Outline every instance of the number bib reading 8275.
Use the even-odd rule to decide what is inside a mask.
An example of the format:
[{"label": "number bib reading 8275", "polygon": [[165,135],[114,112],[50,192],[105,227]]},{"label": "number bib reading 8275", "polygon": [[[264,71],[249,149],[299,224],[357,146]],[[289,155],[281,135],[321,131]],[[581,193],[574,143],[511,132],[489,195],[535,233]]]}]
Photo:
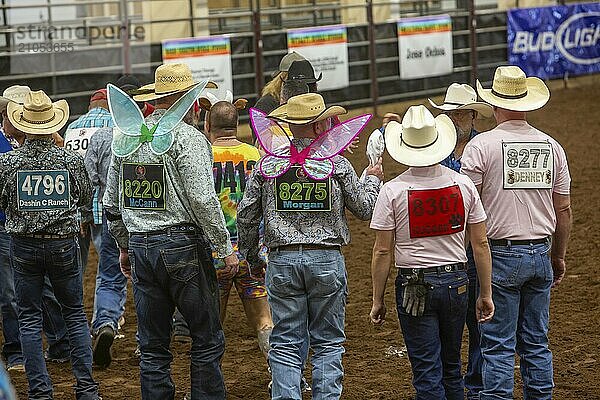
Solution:
[{"label": "number bib reading 8275", "polygon": [[65,170],[30,170],[30,171],[17,171],[17,207],[19,211],[42,211],[65,210],[69,209],[71,205],[70,197],[69,172]]},{"label": "number bib reading 8275", "polygon": [[408,190],[408,197],[409,232],[411,238],[432,237],[452,234],[464,231],[465,216],[465,212],[462,194],[458,185],[437,189],[415,190]]},{"label": "number bib reading 8275", "polygon": [[275,179],[274,185],[276,204],[276,211],[331,211],[331,177],[320,181],[312,179],[306,175],[301,167],[297,166],[293,166],[284,174]]},{"label": "number bib reading 8275", "polygon": [[505,142],[502,144],[503,150],[503,189],[552,189],[554,167],[552,146],[549,142]]},{"label": "number bib reading 8275", "polygon": [[146,210],[165,210],[165,177],[164,164],[128,163],[122,163],[122,180],[123,208],[129,209]]}]

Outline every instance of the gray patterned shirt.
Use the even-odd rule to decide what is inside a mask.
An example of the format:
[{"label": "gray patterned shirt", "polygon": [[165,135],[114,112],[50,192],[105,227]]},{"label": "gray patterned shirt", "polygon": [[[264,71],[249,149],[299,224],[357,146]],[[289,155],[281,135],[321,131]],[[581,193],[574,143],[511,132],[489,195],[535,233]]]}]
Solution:
[{"label": "gray patterned shirt", "polygon": [[[259,263],[259,224],[264,218],[264,241],[267,247],[272,248],[285,245],[294,244],[347,245],[350,241],[350,234],[345,213],[347,207],[356,217],[366,221],[370,219],[379,193],[380,183],[377,177],[368,175],[363,183],[361,183],[351,163],[344,156],[337,156],[332,159],[335,167],[334,173],[331,178],[331,211],[276,211],[274,180],[264,178],[256,167],[248,182],[244,195],[237,211],[237,224],[239,236],[239,250],[251,264]],[[311,139],[294,139],[293,142],[299,151],[311,143]]]},{"label": "gray patterned shirt", "polygon": [[[151,151],[149,143],[144,143],[136,152],[124,158],[112,156],[103,202],[103,210],[113,215],[121,215],[123,223],[109,223],[109,229],[121,247],[127,247],[128,239],[127,232],[138,233],[157,231],[176,225],[193,224],[202,228],[216,251],[218,258],[223,258],[233,252],[221,207],[215,192],[213,180],[213,157],[210,144],[203,134],[188,124],[180,122],[172,132],[174,139],[173,145],[165,154],[158,156]],[[125,208],[123,202],[123,171],[122,167],[123,163],[142,164],[157,164],[164,165],[164,210]],[[166,110],[158,109],[145,119],[147,127],[155,125]]]},{"label": "gray patterned shirt", "polygon": [[53,139],[27,139],[22,147],[0,155],[0,206],[6,213],[6,232],[15,235],[47,234],[58,235],[71,235],[79,232],[79,223],[77,217],[77,208],[89,203],[92,199],[92,190],[82,157],[75,152],[55,146]]}]

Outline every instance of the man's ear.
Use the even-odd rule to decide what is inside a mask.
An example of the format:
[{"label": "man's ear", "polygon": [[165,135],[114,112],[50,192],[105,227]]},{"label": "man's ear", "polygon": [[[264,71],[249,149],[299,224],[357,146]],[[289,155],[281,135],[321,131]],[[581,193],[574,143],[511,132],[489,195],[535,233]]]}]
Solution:
[{"label": "man's ear", "polygon": [[211,101],[204,97],[202,97],[198,99],[199,104],[202,109],[208,112],[211,108],[212,106]]},{"label": "man's ear", "polygon": [[210,130],[210,121],[209,123],[210,117],[210,112],[208,111],[207,110],[205,114],[204,125],[204,129],[206,134],[208,134]]},{"label": "man's ear", "polygon": [[241,98],[237,100],[233,103],[233,104],[238,111],[245,109],[249,100]]},{"label": "man's ear", "polygon": [[321,120],[323,121],[319,121],[314,124],[313,129],[316,135],[319,135],[327,130],[327,120]]}]

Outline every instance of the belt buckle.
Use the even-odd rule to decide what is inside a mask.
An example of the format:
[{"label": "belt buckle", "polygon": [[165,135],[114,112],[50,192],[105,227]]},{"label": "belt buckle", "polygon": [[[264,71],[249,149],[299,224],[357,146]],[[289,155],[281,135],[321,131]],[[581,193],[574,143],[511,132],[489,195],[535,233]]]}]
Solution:
[{"label": "belt buckle", "polygon": [[447,265],[444,267],[444,271],[446,272],[450,272],[452,271],[452,267],[451,265]]}]

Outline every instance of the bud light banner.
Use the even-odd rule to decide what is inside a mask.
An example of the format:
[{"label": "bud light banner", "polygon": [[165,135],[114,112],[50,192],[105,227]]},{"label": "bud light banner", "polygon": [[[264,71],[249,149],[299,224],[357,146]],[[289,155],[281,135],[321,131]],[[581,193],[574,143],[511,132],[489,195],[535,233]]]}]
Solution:
[{"label": "bud light banner", "polygon": [[574,75],[588,74],[600,72],[600,3],[588,3],[563,6],[554,6],[537,8],[513,9],[508,12],[508,35],[509,63],[521,67],[527,75],[539,77],[543,79],[561,77],[567,73]]}]

